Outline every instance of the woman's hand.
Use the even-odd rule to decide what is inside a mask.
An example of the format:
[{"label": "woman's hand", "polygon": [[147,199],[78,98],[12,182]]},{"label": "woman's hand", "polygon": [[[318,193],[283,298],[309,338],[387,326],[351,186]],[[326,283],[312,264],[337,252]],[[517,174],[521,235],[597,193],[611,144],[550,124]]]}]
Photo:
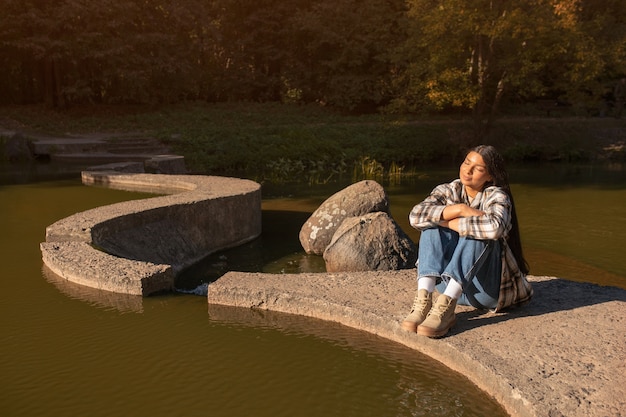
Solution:
[{"label": "woman's hand", "polygon": [[446,207],[442,214],[442,221],[450,221],[462,217],[474,217],[481,216],[486,213],[481,210],[475,209],[471,207],[466,204],[454,204]]},{"label": "woman's hand", "polygon": [[463,217],[474,217],[481,216],[486,213],[481,210],[475,209],[465,204],[454,204],[446,207],[442,214],[442,219],[439,224],[444,227],[448,228],[457,232],[459,232],[459,219]]}]

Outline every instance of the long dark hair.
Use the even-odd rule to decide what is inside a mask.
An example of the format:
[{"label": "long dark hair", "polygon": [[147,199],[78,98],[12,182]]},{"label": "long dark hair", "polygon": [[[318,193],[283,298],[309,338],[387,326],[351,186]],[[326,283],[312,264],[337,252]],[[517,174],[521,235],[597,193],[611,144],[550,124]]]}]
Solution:
[{"label": "long dark hair", "polygon": [[488,172],[492,176],[493,180],[485,185],[494,185],[503,189],[507,194],[511,202],[511,216],[512,226],[507,239],[507,242],[514,256],[521,271],[526,275],[529,271],[529,267],[523,255],[520,233],[513,196],[510,189],[508,173],[505,167],[504,159],[500,153],[493,146],[487,145],[480,145],[470,150],[480,154],[486,164]]}]

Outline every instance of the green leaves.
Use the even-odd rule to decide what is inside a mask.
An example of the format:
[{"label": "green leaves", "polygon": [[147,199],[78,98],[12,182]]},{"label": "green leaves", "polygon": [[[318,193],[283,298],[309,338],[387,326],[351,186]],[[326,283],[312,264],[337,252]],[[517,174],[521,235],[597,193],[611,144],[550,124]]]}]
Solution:
[{"label": "green leaves", "polygon": [[402,77],[406,85],[405,93],[399,90],[398,95],[409,108],[421,107],[442,110],[447,108],[472,110],[478,134],[490,125],[497,113],[501,102],[509,96],[529,100],[546,95],[564,100],[581,99],[577,91],[586,90],[588,94],[598,99],[602,93],[594,87],[597,79],[615,77],[615,65],[624,61],[624,21],[626,17],[626,3],[613,0],[606,0],[592,3],[573,0],[521,0],[513,2],[485,0],[410,0],[409,5],[409,38],[403,48],[410,60]]},{"label": "green leaves", "polygon": [[473,115],[479,129],[489,125],[507,99],[530,101],[545,95],[578,102],[598,100],[609,83],[624,75],[626,58],[626,2],[619,0],[584,2],[577,0],[384,0],[179,0],[173,3],[160,0],[3,0],[0,21],[0,103],[46,103],[57,108],[88,103],[131,103],[154,104],[189,100],[315,103],[358,113],[375,111],[381,108],[397,112],[459,112]]}]

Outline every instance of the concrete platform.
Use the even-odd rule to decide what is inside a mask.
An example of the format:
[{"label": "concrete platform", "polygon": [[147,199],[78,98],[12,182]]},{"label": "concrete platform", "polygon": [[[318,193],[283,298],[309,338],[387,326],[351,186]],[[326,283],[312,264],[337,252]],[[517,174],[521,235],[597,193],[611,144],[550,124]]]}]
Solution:
[{"label": "concrete platform", "polygon": [[626,411],[626,290],[574,282],[550,277],[529,277],[535,289],[535,296],[529,305],[497,314],[461,306],[456,308],[458,323],[446,338],[431,339],[401,330],[400,323],[412,305],[415,289],[415,269],[402,271],[351,273],[281,275],[273,274],[230,272],[208,286],[209,312],[212,305],[218,305],[277,311],[328,320],[378,335],[422,352],[467,377],[480,388],[495,398],[514,417],[622,417]]},{"label": "concrete platform", "polygon": [[174,289],[175,278],[183,269],[196,263],[213,252],[237,246],[257,238],[261,233],[261,188],[259,183],[243,179],[209,176],[141,174],[126,174],[113,171],[86,171],[82,173],[82,183],[120,189],[169,195],[125,202],[104,206],[78,213],[58,221],[46,228],[46,241],[39,244],[44,264],[60,277],[78,284],[102,290],[144,296]]}]

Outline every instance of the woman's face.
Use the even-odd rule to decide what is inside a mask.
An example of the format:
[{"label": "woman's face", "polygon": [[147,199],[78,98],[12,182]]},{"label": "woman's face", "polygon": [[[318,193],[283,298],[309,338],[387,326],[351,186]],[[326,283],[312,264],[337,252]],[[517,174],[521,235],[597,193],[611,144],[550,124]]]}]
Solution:
[{"label": "woman's face", "polygon": [[482,157],[479,153],[473,151],[468,153],[464,161],[460,166],[459,177],[467,192],[472,197],[482,190],[486,182],[492,181],[492,177],[489,173],[486,165]]}]

